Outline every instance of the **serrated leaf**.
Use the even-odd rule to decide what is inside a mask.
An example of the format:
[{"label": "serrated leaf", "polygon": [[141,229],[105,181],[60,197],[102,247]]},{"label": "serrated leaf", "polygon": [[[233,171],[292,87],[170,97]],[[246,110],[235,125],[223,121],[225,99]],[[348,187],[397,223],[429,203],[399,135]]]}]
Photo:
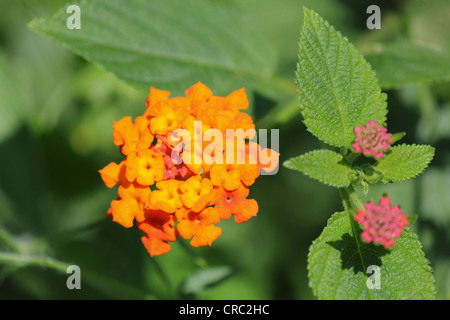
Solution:
[{"label": "serrated leaf", "polygon": [[330,150],[314,150],[316,151],[309,152],[303,155],[287,160],[284,164],[285,167],[299,171],[314,179],[318,180],[323,183],[336,187],[347,187],[350,183],[349,175],[352,171],[350,167],[343,159],[342,155]]},{"label": "serrated leaf", "polygon": [[391,144],[394,144],[403,138],[406,134],[406,132],[397,132],[399,133],[392,134],[391,137]]},{"label": "serrated leaf", "polygon": [[[382,247],[360,241],[359,227],[353,223],[353,227],[357,232],[357,238],[355,239],[348,212],[337,212],[329,219],[328,224],[319,237],[311,245],[308,257],[308,267],[310,284],[315,296],[321,299],[340,299],[345,300],[368,299],[372,300],[385,299],[402,300],[435,299],[435,287],[432,269],[421,248],[422,246],[416,234],[406,228],[391,250],[387,250]],[[380,283],[380,288],[369,289],[367,282],[369,278],[374,275],[374,271],[368,270],[369,266],[379,267]]]},{"label": "serrated leaf", "polygon": [[213,267],[202,269],[194,273],[188,277],[183,282],[180,287],[180,292],[183,296],[188,297],[197,297],[203,293],[207,290],[212,288],[231,276],[233,272],[231,268],[227,266],[223,266],[219,267]]},{"label": "serrated leaf", "polygon": [[434,155],[434,148],[427,145],[411,145],[401,144],[403,145],[394,146],[391,152],[384,157],[378,160],[377,168],[382,171],[384,175],[382,181],[386,183],[404,181],[421,174],[431,161]]},{"label": "serrated leaf", "polygon": [[393,89],[408,85],[419,84],[427,84],[450,80],[450,56],[449,52],[443,52],[426,46],[410,43],[397,43],[395,44],[385,44],[377,46],[377,53],[365,56],[376,72],[378,77],[380,86],[385,89]]},{"label": "serrated leaf", "polygon": [[339,147],[349,147],[354,139],[354,128],[359,125],[365,125],[371,120],[381,123],[385,122],[387,110],[386,97],[380,90],[375,73],[363,57],[348,40],[339,33],[316,13],[305,8],[304,13],[304,24],[301,32],[299,57],[296,78],[296,82],[301,109],[305,124],[310,132],[323,141],[331,145]]},{"label": "serrated leaf", "polygon": [[233,89],[249,86],[260,79],[270,77],[274,63],[274,58],[272,50],[259,34],[250,30],[227,4],[213,1],[191,0],[178,1],[172,0],[100,0],[92,1],[82,0],[74,3],[81,8],[81,29],[70,30],[65,26],[69,15],[64,7],[48,18],[33,20],[30,24],[31,29],[47,36],[85,58],[96,63],[138,89],[148,90],[151,86],[171,91],[175,94],[181,94],[196,82],[201,81],[210,87],[215,94],[229,93]]}]

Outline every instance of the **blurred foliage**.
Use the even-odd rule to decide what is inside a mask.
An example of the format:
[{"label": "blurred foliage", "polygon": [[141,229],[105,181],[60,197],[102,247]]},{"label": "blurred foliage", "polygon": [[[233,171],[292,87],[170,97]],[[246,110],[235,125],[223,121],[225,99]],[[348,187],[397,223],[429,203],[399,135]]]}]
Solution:
[{"label": "blurred foliage", "polygon": [[[131,88],[103,70],[29,30],[26,25],[32,19],[49,15],[66,4],[60,0],[0,1],[0,160],[0,299],[128,299],[192,297],[202,299],[313,299],[312,292],[308,285],[306,265],[308,248],[322,230],[331,214],[342,209],[337,191],[303,175],[283,168],[275,176],[264,176],[255,183],[250,195],[259,203],[258,216],[243,224],[220,222],[223,233],[210,247],[188,249],[187,242],[177,241],[168,254],[151,259],[141,244],[139,231],[128,230],[106,218],[105,213],[115,192],[104,187],[97,171],[107,163],[119,160],[120,155],[112,141],[112,121],[127,115],[137,116],[143,110],[147,92]],[[368,31],[366,9],[373,1],[347,0],[310,1],[306,0],[235,0],[230,2],[246,22],[266,39],[275,52],[276,64],[274,71],[287,90],[266,83],[256,88],[252,97],[256,117],[280,129],[280,162],[322,146],[305,129],[288,83],[293,83],[296,66],[303,5],[315,10],[349,38],[363,54],[374,53],[374,44],[405,41],[449,53],[450,48],[448,18],[449,3],[445,0],[375,1],[382,9],[382,29]],[[367,199],[374,199],[385,191],[411,215],[419,215],[413,226],[435,271],[438,299],[450,299],[450,207],[448,196],[450,185],[450,83],[441,81],[417,85],[407,84],[395,90],[388,90],[388,127],[391,132],[408,132],[401,142],[410,143],[418,141],[431,144],[436,148],[436,155],[429,169],[414,181],[370,188]],[[82,290],[67,290],[64,266],[77,263],[81,269]]]}]

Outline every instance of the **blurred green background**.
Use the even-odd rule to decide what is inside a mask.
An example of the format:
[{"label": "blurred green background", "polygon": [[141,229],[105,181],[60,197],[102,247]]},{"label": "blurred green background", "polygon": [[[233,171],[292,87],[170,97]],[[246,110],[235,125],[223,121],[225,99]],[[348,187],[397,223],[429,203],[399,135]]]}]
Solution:
[{"label": "blurred green background", "polygon": [[[143,112],[146,92],[135,90],[108,73],[27,28],[27,23],[34,18],[46,16],[64,6],[65,1],[47,0],[0,0],[0,299],[141,299],[145,298],[252,299],[314,299],[308,283],[306,266],[308,247],[319,235],[332,213],[342,209],[337,190],[282,167],[275,176],[263,176],[252,186],[250,196],[258,201],[260,209],[256,217],[243,224],[226,221],[220,223],[223,233],[210,247],[190,248],[187,240],[179,239],[168,254],[151,259],[140,242],[141,233],[135,228],[126,229],[104,217],[111,201],[116,197],[116,190],[105,188],[97,171],[112,161],[120,161],[121,157],[112,140],[112,122],[128,115],[137,116]],[[436,149],[436,157],[424,174],[409,182],[371,187],[367,198],[375,198],[385,191],[410,215],[418,214],[419,218],[412,228],[419,234],[426,255],[435,271],[438,299],[450,299],[450,83],[446,80],[431,84],[407,85],[388,91],[388,127],[390,132],[407,131],[403,142],[432,144]],[[272,47],[277,58],[276,74],[294,88],[299,33],[302,25],[302,6],[306,5],[315,10],[345,35],[364,54],[369,53],[375,42],[407,40],[426,44],[450,53],[449,1],[375,1],[382,10],[382,30],[368,30],[366,8],[374,1],[238,0],[231,2],[250,25],[261,33]],[[299,110],[272,126],[280,130],[280,162],[320,147],[318,140],[306,131]],[[261,90],[252,96],[258,128],[264,128],[268,119],[260,120],[277,105],[273,98]],[[67,290],[65,268],[70,263],[81,267],[81,290]],[[59,260],[56,269],[47,265]],[[292,96],[279,99],[288,101]]]}]

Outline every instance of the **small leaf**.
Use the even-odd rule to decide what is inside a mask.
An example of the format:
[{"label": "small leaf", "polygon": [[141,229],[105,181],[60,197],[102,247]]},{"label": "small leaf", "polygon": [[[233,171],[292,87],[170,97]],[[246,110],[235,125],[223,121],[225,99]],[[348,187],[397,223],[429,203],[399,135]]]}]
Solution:
[{"label": "small leaf", "polygon": [[405,144],[393,147],[391,152],[384,157],[378,160],[378,163],[376,167],[384,173],[382,181],[386,183],[404,181],[421,174],[431,161],[434,155],[434,148],[427,145],[408,145]]},{"label": "small leaf", "polygon": [[364,181],[361,181],[360,185],[362,186],[364,194],[367,194],[369,191],[369,185],[366,181],[362,180]]},{"label": "small leaf", "polygon": [[397,132],[399,133],[392,134],[391,139],[391,144],[393,144],[397,142],[403,138],[406,134],[406,132]]},{"label": "small leaf", "polygon": [[[308,257],[309,284],[313,291],[314,295],[320,299],[352,300],[361,299],[376,300],[383,299],[402,300],[435,299],[435,285],[431,267],[422,250],[416,234],[406,228],[391,250],[387,250],[378,245],[368,244],[360,240],[360,232],[358,226],[351,222],[348,212],[338,212],[331,217],[321,235],[311,245]],[[367,270],[369,266],[379,267],[380,283],[380,288],[369,289],[367,282],[374,273]],[[356,232],[355,239],[353,228]]]},{"label": "small leaf", "polygon": [[377,47],[377,53],[365,56],[376,72],[379,80],[380,86],[384,89],[391,89],[414,84],[427,84],[450,80],[450,54],[447,52],[442,52],[426,46],[410,43],[398,43],[394,44],[384,44]]},{"label": "small leaf", "polygon": [[223,266],[219,267],[214,267],[202,269],[199,271],[187,277],[181,285],[180,289],[180,293],[184,296],[190,298],[197,297],[203,293],[207,290],[212,288],[231,276],[233,272],[231,268],[227,266]]},{"label": "small leaf", "polygon": [[313,11],[304,8],[304,23],[300,39],[300,47],[296,81],[301,110],[305,124],[309,131],[321,140],[331,145],[339,147],[349,147],[354,139],[354,128],[359,125],[366,125],[371,120],[381,123],[385,123],[387,110],[386,98],[379,87],[375,73],[363,57],[350,42]]},{"label": "small leaf", "polygon": [[383,173],[378,169],[370,164],[364,164],[362,167],[364,171],[364,180],[368,182],[370,184],[375,184],[379,183],[382,179],[383,177]]},{"label": "small leaf", "polygon": [[350,178],[352,171],[350,167],[343,159],[342,155],[330,150],[314,150],[316,151],[309,152],[301,156],[289,159],[284,164],[285,167],[299,171],[314,179],[321,181],[323,183],[336,187],[346,187],[351,183]]},{"label": "small leaf", "polygon": [[418,217],[418,215],[414,215],[412,216],[408,216],[407,219],[408,225],[411,225],[417,221]]}]

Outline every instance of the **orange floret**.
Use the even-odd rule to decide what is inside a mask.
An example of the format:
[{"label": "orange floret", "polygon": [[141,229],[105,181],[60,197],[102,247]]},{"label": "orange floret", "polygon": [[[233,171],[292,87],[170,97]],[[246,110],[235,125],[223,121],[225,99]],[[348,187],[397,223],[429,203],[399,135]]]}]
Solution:
[{"label": "orange floret", "polygon": [[149,149],[145,149],[147,150],[143,150],[129,154],[126,165],[126,176],[129,182],[137,181],[140,185],[153,185],[155,181],[159,181],[163,179],[164,171],[164,162],[161,154],[155,152]]},{"label": "orange floret", "polygon": [[129,183],[120,185],[118,189],[118,194],[121,199],[128,198],[132,198],[139,202],[138,203],[142,205],[143,209],[148,203],[150,197],[151,191],[149,187],[147,186],[141,185],[135,182],[131,183]]},{"label": "orange floret", "polygon": [[232,214],[234,216],[235,222],[240,223],[246,222],[248,220],[252,217],[257,215],[258,210],[258,206],[257,202],[253,199],[246,199],[249,194],[249,189],[242,185],[239,188],[233,191],[228,191],[221,187],[215,187],[215,195],[211,203],[215,205],[215,209],[216,209],[221,219],[229,219]]},{"label": "orange floret", "polygon": [[221,221],[215,208],[209,207],[199,212],[195,212],[182,208],[176,212],[176,217],[179,222],[177,228],[180,235],[185,239],[193,238],[191,239],[190,244],[195,247],[209,245],[221,235],[222,231],[220,227],[214,226]]},{"label": "orange floret", "polygon": [[171,132],[178,128],[181,122],[189,115],[188,110],[188,101],[184,98],[174,98],[170,99],[161,101],[153,106],[149,112],[150,118],[150,129],[153,134],[164,135],[169,132]]},{"label": "orange floret", "polygon": [[135,119],[135,127],[137,128],[138,134],[138,139],[135,143],[136,145],[134,150],[148,149],[151,145],[154,139],[154,135],[150,132],[149,127],[150,123],[146,117],[140,116]]},{"label": "orange floret", "polygon": [[213,94],[211,90],[201,82],[198,82],[185,91],[185,95],[191,100],[191,104],[194,106],[199,103],[202,102],[207,101]]},{"label": "orange floret", "polygon": [[99,172],[104,183],[108,188],[113,188],[116,184],[120,183],[120,180],[124,180],[123,178],[125,174],[125,161],[123,161],[119,164],[115,164],[117,163],[112,162],[99,171]]},{"label": "orange floret", "polygon": [[130,152],[135,151],[135,146],[132,142],[138,140],[138,130],[134,125],[130,116],[128,116],[123,118],[119,121],[113,123],[113,132],[114,144],[121,147],[121,151],[124,155],[128,155]]},{"label": "orange floret", "polygon": [[216,186],[222,186],[228,190],[234,190],[238,188],[241,184],[241,171],[238,165],[234,164],[219,164],[215,163],[211,168],[210,172],[210,176],[212,183]]},{"label": "orange floret", "polygon": [[181,184],[180,189],[181,193],[180,198],[184,206],[192,211],[197,212],[204,209],[211,199],[213,195],[212,190],[213,190],[213,186],[210,180],[206,178],[200,178],[202,177],[197,175],[190,178],[186,181]]},{"label": "orange floret", "polygon": [[183,181],[175,180],[167,180],[165,181],[161,181],[156,184],[157,190],[153,191],[151,195],[149,203],[149,207],[154,210],[160,210],[164,211],[168,213],[173,213],[179,208],[183,205],[180,198],[180,187]]},{"label": "orange floret", "polygon": [[235,110],[239,110],[243,109],[244,110],[248,109],[249,103],[247,96],[245,92],[245,87],[234,91],[225,98],[225,108],[228,109]]},{"label": "orange floret", "polygon": [[252,185],[260,174],[260,167],[256,164],[219,164],[215,163],[211,168],[210,172],[210,176],[212,183],[216,186],[221,186],[227,190],[231,191],[236,189],[240,187],[242,183],[247,186]]},{"label": "orange floret", "polygon": [[118,122],[114,122],[113,127],[113,134],[115,146],[116,145],[121,147],[121,151],[125,156],[137,150],[145,149],[149,148],[154,138],[152,134],[149,129],[149,121],[145,117],[141,116],[136,118],[134,125],[131,117],[125,117]]},{"label": "orange floret", "polygon": [[139,207],[139,205],[136,199],[130,197],[118,200],[113,200],[111,203],[111,213],[113,221],[117,222],[126,228],[132,227],[134,219],[140,221],[144,221],[144,215],[143,211]]},{"label": "orange floret", "polygon": [[[150,92],[148,96],[145,104],[147,108],[149,108],[161,101],[164,100],[168,99],[171,93],[168,91],[156,89],[152,87],[150,88]],[[150,110],[149,109],[147,109],[146,112]],[[146,115],[144,112],[144,116]]]},{"label": "orange floret", "polygon": [[178,233],[174,226],[175,226],[176,217],[163,211],[148,211],[146,220],[138,225],[139,229],[147,234],[141,238],[143,244],[151,257],[163,254],[171,250],[171,246],[167,242],[172,242],[177,240]]}]

